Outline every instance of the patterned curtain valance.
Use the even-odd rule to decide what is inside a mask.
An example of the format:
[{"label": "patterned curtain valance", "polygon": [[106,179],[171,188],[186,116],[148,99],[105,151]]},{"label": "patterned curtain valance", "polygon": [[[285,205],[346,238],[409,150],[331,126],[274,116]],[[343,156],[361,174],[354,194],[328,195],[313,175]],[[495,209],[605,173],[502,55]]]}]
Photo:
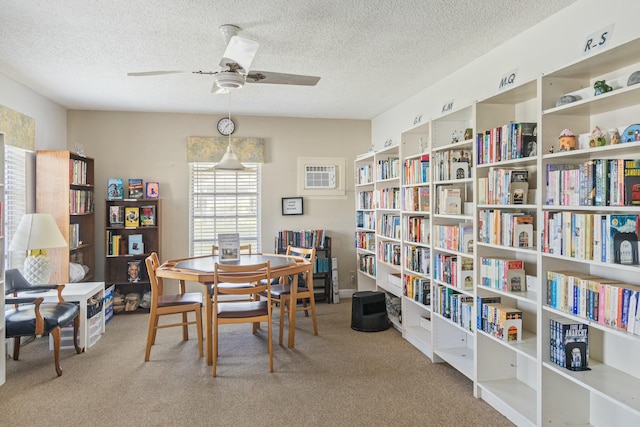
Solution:
[{"label": "patterned curtain valance", "polygon": [[[226,151],[230,140],[226,137],[194,137],[187,137],[187,162],[212,162],[216,163],[220,161]],[[233,151],[238,157],[241,162],[254,163],[264,163],[264,139],[260,138],[253,138],[231,137],[231,147]]]},{"label": "patterned curtain valance", "polygon": [[35,151],[35,120],[32,118],[10,108],[0,105],[0,132],[5,133],[5,144],[31,151]]}]

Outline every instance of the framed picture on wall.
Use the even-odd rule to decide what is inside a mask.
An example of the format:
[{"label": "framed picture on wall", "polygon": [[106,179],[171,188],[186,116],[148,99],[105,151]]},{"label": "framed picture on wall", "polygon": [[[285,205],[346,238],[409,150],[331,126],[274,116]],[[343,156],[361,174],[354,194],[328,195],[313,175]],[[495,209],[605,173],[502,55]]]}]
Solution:
[{"label": "framed picture on wall", "polygon": [[282,215],[303,215],[303,197],[288,197],[286,198],[282,198]]}]

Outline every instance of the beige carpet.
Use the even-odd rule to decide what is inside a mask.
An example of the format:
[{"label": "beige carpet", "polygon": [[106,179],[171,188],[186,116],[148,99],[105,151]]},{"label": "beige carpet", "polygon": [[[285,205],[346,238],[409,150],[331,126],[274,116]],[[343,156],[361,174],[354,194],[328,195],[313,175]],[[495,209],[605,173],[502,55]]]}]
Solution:
[{"label": "beige carpet", "polygon": [[471,382],[446,364],[433,364],[394,330],[372,333],[356,332],[350,328],[351,301],[345,300],[338,305],[318,304],[319,336],[313,336],[311,320],[298,315],[295,351],[277,345],[277,323],[274,321],[274,373],[268,373],[268,356],[264,328],[256,337],[251,334],[249,325],[226,325],[221,333],[218,378],[212,378],[211,369],[197,353],[197,340],[182,342],[180,328],[161,329],[149,363],[143,362],[148,315],[141,314],[116,316],[107,326],[107,333],[84,354],[76,355],[72,349],[61,351],[62,377],[56,377],[47,340],[41,338],[23,347],[20,361],[7,360],[7,383],[0,388],[0,425],[22,426],[111,425],[162,426],[496,426],[513,425],[484,402],[473,397]]}]

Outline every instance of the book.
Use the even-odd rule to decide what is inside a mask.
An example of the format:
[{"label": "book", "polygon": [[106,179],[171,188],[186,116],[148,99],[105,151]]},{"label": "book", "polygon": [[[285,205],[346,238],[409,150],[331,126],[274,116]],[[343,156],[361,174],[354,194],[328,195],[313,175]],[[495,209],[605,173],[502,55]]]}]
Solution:
[{"label": "book", "polygon": [[550,319],[550,333],[553,338],[551,343],[552,361],[556,364],[569,370],[578,371],[589,370],[588,365],[588,358],[589,354],[588,347],[588,325],[582,323],[572,322],[563,318]]},{"label": "book", "polygon": [[144,249],[143,238],[142,234],[132,234],[128,236],[128,254],[144,254]]},{"label": "book", "polygon": [[537,155],[537,123],[533,122],[524,122],[519,124],[519,131],[521,139],[521,150],[518,152],[522,153],[522,157],[529,157]]},{"label": "book", "polygon": [[145,185],[145,197],[148,198],[159,198],[159,183],[157,182],[146,182]]},{"label": "book", "polygon": [[466,290],[473,290],[473,285],[474,265],[473,258],[465,257],[459,257],[459,260],[457,264],[459,270],[457,273],[457,287]]},{"label": "book", "polygon": [[631,206],[640,206],[640,160],[624,160],[624,205]]},{"label": "book", "polygon": [[109,206],[109,227],[124,227],[124,206]]},{"label": "book", "polygon": [[419,187],[418,190],[418,210],[420,211],[427,212],[429,211],[430,203],[430,187],[426,186],[428,187]]},{"label": "book", "polygon": [[128,190],[129,198],[134,199],[138,199],[143,198],[144,193],[143,184],[143,179],[131,178],[128,181]]},{"label": "book", "polygon": [[240,256],[240,240],[239,233],[222,233],[218,235],[219,258],[220,262],[233,261],[239,260]]},{"label": "book", "polygon": [[142,279],[142,260],[132,260],[127,262],[127,273],[126,280],[129,282],[140,282]]},{"label": "book", "polygon": [[607,226],[609,230],[608,234],[609,238],[607,243],[609,248],[607,262],[626,265],[639,265],[638,252],[638,215],[634,214],[609,214]]},{"label": "book", "polygon": [[140,226],[155,226],[156,224],[155,209],[155,205],[148,205],[146,206],[140,206]]},{"label": "book", "polygon": [[124,195],[123,182],[122,178],[108,178],[108,200],[119,200],[124,199]]},{"label": "book", "polygon": [[451,175],[452,179],[464,179],[469,178],[469,162],[459,161],[451,161],[450,165]]},{"label": "book", "polygon": [[125,214],[125,227],[138,227],[139,225],[139,208],[137,207],[132,207],[128,206],[124,208]]}]

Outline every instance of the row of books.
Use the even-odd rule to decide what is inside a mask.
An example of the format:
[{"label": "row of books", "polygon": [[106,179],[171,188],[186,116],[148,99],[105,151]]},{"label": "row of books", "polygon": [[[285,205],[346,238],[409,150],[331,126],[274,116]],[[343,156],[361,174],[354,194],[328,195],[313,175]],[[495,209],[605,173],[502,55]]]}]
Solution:
[{"label": "row of books", "polygon": [[457,292],[450,288],[440,285],[435,285],[433,290],[432,299],[432,308],[434,312],[446,318],[459,325],[466,330],[473,331],[473,318],[474,314],[473,307],[473,297]]},{"label": "row of books", "polygon": [[109,227],[137,227],[156,226],[156,210],[155,205],[139,206],[131,206],[113,205],[109,207]]},{"label": "row of books", "polygon": [[382,180],[391,179],[400,177],[400,161],[399,157],[395,156],[391,156],[386,159],[382,159],[377,161],[376,168],[376,180]]},{"label": "row of books", "polygon": [[478,204],[517,205],[527,204],[529,187],[528,178],[528,173],[527,169],[495,168],[491,167],[487,177],[478,178]]},{"label": "row of books", "polygon": [[443,181],[472,178],[472,167],[471,152],[468,150],[446,150],[433,153],[433,164],[435,174],[434,179],[437,181]]},{"label": "row of books", "polygon": [[640,287],[615,280],[571,272],[559,271],[547,271],[546,301],[548,306],[609,327],[625,330],[636,335],[640,335],[640,313],[638,305],[638,300],[640,296]]},{"label": "row of books", "polygon": [[405,268],[413,272],[419,273],[427,275],[430,274],[431,257],[430,256],[430,249],[425,247],[415,246],[404,246]]},{"label": "row of books", "polygon": [[430,244],[430,221],[428,217],[418,216],[406,216],[402,219],[404,223],[403,228],[406,233],[404,237],[405,240],[410,242],[426,244]]},{"label": "row of books", "polygon": [[278,251],[285,251],[288,246],[310,248],[314,247],[320,249],[324,248],[327,243],[326,238],[326,230],[322,229],[316,230],[303,230],[299,231],[289,230],[283,230],[278,232],[276,240],[276,247]]},{"label": "row of books", "polygon": [[638,246],[639,214],[602,214],[566,211],[562,212],[544,211],[543,252],[557,255],[561,255],[578,259],[627,265],[639,265]]},{"label": "row of books", "polygon": [[465,200],[465,194],[464,189],[459,186],[448,185],[446,186],[437,186],[436,213],[438,214],[455,215],[459,215],[463,213],[462,207]]},{"label": "row of books", "polygon": [[469,254],[473,253],[473,223],[469,222],[464,222],[457,225],[434,225],[432,239],[433,243],[437,248],[465,253]]},{"label": "row of books", "polygon": [[386,237],[396,239],[400,239],[401,235],[401,231],[400,216],[393,214],[381,214],[378,219],[377,230],[378,234],[382,235]]},{"label": "row of books", "polygon": [[82,160],[76,159],[69,159],[70,164],[69,167],[69,175],[70,183],[76,185],[84,185],[89,184],[87,181],[87,162]]},{"label": "row of books", "polygon": [[[137,178],[130,178],[128,181],[128,199],[155,198],[159,198],[159,183],[155,181],[151,181],[145,182],[141,179]],[[107,187],[107,196],[108,200],[120,200],[125,199],[124,182],[122,178],[108,178]]]},{"label": "row of books", "polygon": [[355,236],[355,247],[363,249],[370,251],[375,251],[375,233],[371,232],[356,231]]},{"label": "row of books", "polygon": [[375,227],[375,212],[370,212],[356,211],[356,227],[361,228],[373,230]]},{"label": "row of books", "polygon": [[587,324],[572,322],[561,318],[554,319],[550,319],[550,361],[564,368],[575,371],[587,370],[589,354],[588,337],[588,332],[589,328]]},{"label": "row of books", "polygon": [[401,253],[401,249],[400,244],[394,242],[390,242],[380,241],[378,245],[377,253],[378,259],[389,264],[396,265],[400,266]]},{"label": "row of books", "polygon": [[498,339],[505,341],[517,342],[522,340],[522,318],[523,314],[521,310],[502,303],[500,296],[485,297],[477,296],[477,328],[488,334],[493,336]]},{"label": "row of books", "polygon": [[431,295],[430,280],[420,276],[404,275],[403,282],[403,292],[406,297],[412,300],[427,306],[431,305]]},{"label": "row of books", "polygon": [[509,292],[518,292],[526,290],[526,274],[524,268],[524,261],[516,259],[500,258],[480,257],[480,285]]},{"label": "row of books", "polygon": [[476,134],[476,147],[478,155],[477,164],[488,164],[496,162],[535,156],[537,153],[537,123],[531,122],[512,122],[502,126],[493,128]]},{"label": "row of books", "polygon": [[473,279],[474,267],[473,258],[447,254],[436,253],[433,262],[433,278],[438,281],[445,283],[454,288],[469,290],[473,290]]},{"label": "row of books", "polygon": [[313,273],[326,273],[331,271],[331,267],[330,258],[324,257],[325,258],[317,257],[316,258],[314,262]]},{"label": "row of books", "polygon": [[373,165],[367,164],[369,165],[364,165],[360,167],[356,170],[355,177],[355,181],[356,185],[368,184],[373,182]]},{"label": "row of books", "polygon": [[565,206],[640,206],[640,160],[610,159],[591,159],[579,164],[550,164],[546,166],[546,194],[545,201],[546,205]]},{"label": "row of books", "polygon": [[105,239],[106,247],[106,256],[133,255],[140,255],[144,254],[144,243],[142,234],[133,234],[126,236],[116,233],[112,230],[107,230]]},{"label": "row of books", "polygon": [[375,209],[374,199],[374,195],[373,191],[364,191],[358,193],[356,205],[360,209]]},{"label": "row of books", "polygon": [[358,270],[369,275],[375,277],[376,273],[376,259],[374,255],[366,254],[358,254]]},{"label": "row of books", "polygon": [[403,204],[402,208],[404,211],[423,212],[428,212],[430,205],[430,188],[426,186],[424,187],[408,187],[402,188],[402,198]]},{"label": "row of books", "polygon": [[69,225],[69,247],[72,248],[76,248],[82,244],[82,241],[80,237],[80,224],[76,223],[73,223]]},{"label": "row of books", "polygon": [[384,188],[377,191],[376,195],[377,197],[376,206],[381,209],[388,209],[399,210],[401,206],[401,196],[400,188],[392,187],[394,188]]},{"label": "row of books", "polygon": [[530,248],[535,245],[534,238],[534,219],[533,215],[527,213],[507,211],[496,209],[478,210],[478,241],[482,243],[522,248]]},{"label": "row of books", "polygon": [[430,170],[429,154],[425,154],[418,158],[405,160],[404,165],[404,184],[413,184],[428,183],[430,180],[429,176]]},{"label": "row of books", "polygon": [[86,190],[80,190],[70,189],[69,210],[70,214],[80,214],[89,213],[94,211],[94,192]]}]

